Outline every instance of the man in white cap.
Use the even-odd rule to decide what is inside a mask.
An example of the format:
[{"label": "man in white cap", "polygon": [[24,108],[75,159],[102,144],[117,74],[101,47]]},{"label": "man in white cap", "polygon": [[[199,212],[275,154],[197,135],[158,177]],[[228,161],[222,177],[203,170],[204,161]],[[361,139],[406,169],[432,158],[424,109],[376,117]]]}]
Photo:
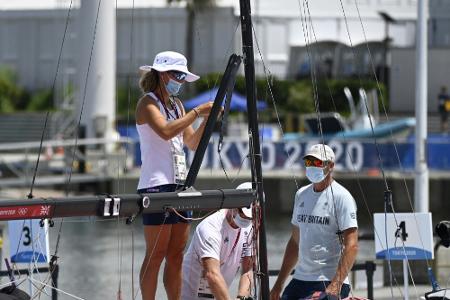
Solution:
[{"label": "man in white cap", "polygon": [[[240,278],[237,299],[252,299],[250,295],[253,278],[252,236],[253,232],[251,208],[239,208],[237,209],[223,209],[209,216],[199,223],[192,238],[191,242],[183,261],[183,282],[181,296],[182,300],[203,299],[211,299],[228,300],[232,299],[229,292],[229,287],[240,269]],[[252,185],[249,181],[238,186],[237,189],[251,189]]]},{"label": "man in white cap", "polygon": [[[309,148],[303,158],[306,169],[306,176],[312,183],[299,189],[296,194],[292,218],[292,233],[287,245],[279,275],[271,291],[271,300],[279,300],[282,292],[281,300],[316,299],[335,299],[347,297],[350,291],[350,287],[347,276],[353,265],[358,251],[357,210],[355,202],[348,190],[334,180],[332,174],[334,167],[335,155],[333,151],[328,145],[317,144]],[[295,266],[295,271],[293,278],[283,292],[284,284]],[[310,298],[313,293],[314,297]]]}]

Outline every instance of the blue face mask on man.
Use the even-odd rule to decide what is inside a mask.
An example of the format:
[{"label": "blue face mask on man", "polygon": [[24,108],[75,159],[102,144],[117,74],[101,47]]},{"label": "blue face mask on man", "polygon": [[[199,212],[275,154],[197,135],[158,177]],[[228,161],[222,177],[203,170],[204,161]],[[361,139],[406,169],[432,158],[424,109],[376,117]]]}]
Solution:
[{"label": "blue face mask on man", "polygon": [[251,225],[252,221],[253,220],[247,219],[246,219],[240,216],[240,215],[236,210],[236,214],[233,216],[233,220],[237,227],[238,226],[240,228],[245,228]]},{"label": "blue face mask on man", "polygon": [[306,177],[313,183],[318,183],[324,180],[328,174],[328,171],[326,174],[324,168],[309,166],[310,167],[306,167]]},{"label": "blue face mask on man", "polygon": [[165,85],[166,89],[170,96],[173,96],[178,95],[179,92],[182,86],[182,83],[180,83],[173,79],[169,79],[168,83]]}]

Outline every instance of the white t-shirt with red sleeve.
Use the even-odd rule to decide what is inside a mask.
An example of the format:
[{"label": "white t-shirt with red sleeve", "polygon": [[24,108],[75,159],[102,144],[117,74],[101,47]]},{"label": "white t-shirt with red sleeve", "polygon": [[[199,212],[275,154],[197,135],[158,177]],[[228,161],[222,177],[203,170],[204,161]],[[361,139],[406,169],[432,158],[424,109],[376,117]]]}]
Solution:
[{"label": "white t-shirt with red sleeve", "polygon": [[242,258],[248,256],[252,255],[251,241],[252,227],[251,225],[246,228],[238,229],[233,228],[226,219],[227,209],[223,209],[206,218],[197,226],[183,261],[183,279],[182,294],[181,298],[184,300],[197,299],[211,299],[212,294],[209,288],[206,280],[203,276],[202,258],[213,258],[220,261],[220,270],[228,287],[230,286],[233,280],[239,273]]}]

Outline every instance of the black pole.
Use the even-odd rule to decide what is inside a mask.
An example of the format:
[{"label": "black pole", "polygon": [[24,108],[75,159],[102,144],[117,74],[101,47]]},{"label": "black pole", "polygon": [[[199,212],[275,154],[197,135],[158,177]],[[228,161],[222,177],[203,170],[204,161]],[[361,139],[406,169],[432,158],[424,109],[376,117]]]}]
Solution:
[{"label": "black pole", "polygon": [[376,269],[376,264],[371,261],[366,261],[366,267],[367,285],[367,295],[368,299],[374,299],[373,296],[373,278],[374,272]]},{"label": "black pole", "polygon": [[57,289],[58,285],[59,265],[57,264],[53,264],[50,269],[51,271],[52,283],[52,287],[54,287],[54,289],[52,289],[52,300],[57,300],[58,298],[58,293]]},{"label": "black pole", "polygon": [[241,23],[243,52],[244,56],[244,66],[246,83],[247,99],[247,106],[249,122],[248,126],[249,134],[250,151],[253,187],[257,192],[257,200],[259,201],[261,212],[261,218],[259,226],[259,258],[261,293],[261,299],[268,300],[270,291],[269,286],[269,282],[267,256],[267,246],[265,224],[265,203],[262,178],[261,155],[259,136],[258,119],[256,97],[254,58],[253,45],[253,31],[251,17],[250,0],[240,0]]},{"label": "black pole", "polygon": [[196,151],[185,182],[184,187],[188,188],[194,185],[196,179],[199,171],[213,131],[222,107],[222,103],[231,83],[234,83],[235,78],[241,62],[241,57],[235,54],[232,54],[229,59],[225,72],[222,79],[210,113],[202,136]]},{"label": "black pole", "polygon": [[249,206],[255,197],[253,191],[249,191],[232,189],[220,189],[218,190],[206,190],[144,194],[99,195],[89,196],[79,196],[60,198],[40,198],[26,199],[0,200],[0,221],[13,220],[52,218],[83,216],[95,216],[108,218],[115,217],[128,217],[139,212],[149,213],[156,212],[164,212],[168,210],[175,209],[181,211],[191,210],[200,211],[209,211],[224,208],[232,208]]},{"label": "black pole", "polygon": [[[82,157],[81,158],[79,161],[79,165],[78,170],[80,174],[85,174],[86,172],[86,145],[83,144],[78,146],[78,150],[80,151]],[[79,139],[85,139],[86,137],[86,126],[80,126],[79,129],[78,135]]]}]

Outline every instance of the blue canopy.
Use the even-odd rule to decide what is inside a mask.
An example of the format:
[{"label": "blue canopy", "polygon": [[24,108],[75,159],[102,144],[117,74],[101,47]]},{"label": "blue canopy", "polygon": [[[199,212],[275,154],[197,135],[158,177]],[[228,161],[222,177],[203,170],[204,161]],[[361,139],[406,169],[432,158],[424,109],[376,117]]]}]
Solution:
[{"label": "blue canopy", "polygon": [[[204,92],[186,101],[183,101],[184,107],[187,109],[191,109],[208,101],[214,101],[219,88],[215,88]],[[247,111],[247,102],[246,98],[238,93],[234,92],[232,94],[231,101],[230,110],[235,111]],[[257,110],[263,110],[267,108],[267,104],[262,101],[257,101]]]}]

